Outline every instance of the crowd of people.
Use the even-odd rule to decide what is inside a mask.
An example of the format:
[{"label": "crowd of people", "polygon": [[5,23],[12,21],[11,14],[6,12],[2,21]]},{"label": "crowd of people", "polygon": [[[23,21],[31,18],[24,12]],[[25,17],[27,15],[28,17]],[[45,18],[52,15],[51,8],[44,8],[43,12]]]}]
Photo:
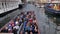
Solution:
[{"label": "crowd of people", "polygon": [[36,18],[34,12],[35,11],[29,11],[27,12],[22,12],[13,19],[10,21],[9,22],[7,25],[7,26],[4,27],[1,31],[1,32],[8,33],[12,33],[17,34],[17,30],[18,31],[21,24],[23,23],[23,28],[22,29],[24,30],[21,30],[20,34],[38,34],[38,28]]},{"label": "crowd of people", "polygon": [[[24,17],[25,21],[24,19],[23,30],[19,33],[21,34],[38,34],[38,28],[36,18],[34,12],[35,11],[28,11],[26,14],[25,19]],[[23,33],[21,33],[21,32],[22,32]]]}]

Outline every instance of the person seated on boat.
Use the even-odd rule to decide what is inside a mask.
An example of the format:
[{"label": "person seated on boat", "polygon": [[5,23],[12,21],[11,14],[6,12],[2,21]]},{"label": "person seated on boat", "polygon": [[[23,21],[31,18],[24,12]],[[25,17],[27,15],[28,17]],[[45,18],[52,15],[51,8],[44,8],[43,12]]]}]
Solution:
[{"label": "person seated on boat", "polygon": [[33,33],[38,34],[38,27],[36,23],[35,26],[35,30],[34,28],[35,32]]},{"label": "person seated on boat", "polygon": [[52,8],[53,6],[53,4],[51,4],[47,7]]},{"label": "person seated on boat", "polygon": [[29,12],[27,12],[28,18],[32,18],[31,17],[32,14]]},{"label": "person seated on boat", "polygon": [[19,27],[18,25],[17,25],[13,27],[13,29],[17,29],[18,31]]},{"label": "person seated on boat", "polygon": [[19,22],[23,20],[18,16],[14,21],[15,26],[16,25],[19,25],[21,23]]},{"label": "person seated on boat", "polygon": [[33,20],[31,17],[29,20],[30,25],[31,23],[32,25]]},{"label": "person seated on boat", "polygon": [[31,25],[32,31],[33,34],[37,34],[38,32],[38,27],[36,23],[32,23]]},{"label": "person seated on boat", "polygon": [[14,23],[11,24],[13,28],[15,25]]},{"label": "person seated on boat", "polygon": [[29,11],[29,14],[27,15],[32,15]]},{"label": "person seated on boat", "polygon": [[28,17],[27,19],[25,16],[24,21],[27,21],[28,23]]},{"label": "person seated on boat", "polygon": [[29,12],[29,10],[27,13],[28,16]]},{"label": "person seated on boat", "polygon": [[1,33],[8,33],[8,27],[4,27],[1,31]]},{"label": "person seated on boat", "polygon": [[35,24],[37,22],[35,17],[34,19],[33,17],[33,24]]},{"label": "person seated on boat", "polygon": [[35,13],[34,15],[33,13],[32,18],[36,17]]},{"label": "person seated on boat", "polygon": [[8,29],[8,33],[12,33],[12,29]]},{"label": "person seated on boat", "polygon": [[9,24],[8,27],[8,32],[11,33],[12,33],[13,26],[12,28],[11,24]]},{"label": "person seated on boat", "polygon": [[13,28],[15,26],[13,18],[9,23],[10,23]]},{"label": "person seated on boat", "polygon": [[27,16],[25,14],[21,14],[20,17],[21,18],[25,18]]},{"label": "person seated on boat", "polygon": [[28,15],[29,20],[31,17],[31,15]]},{"label": "person seated on boat", "polygon": [[25,19],[26,18],[27,21],[29,19],[29,15],[26,15]]},{"label": "person seated on boat", "polygon": [[24,23],[24,18],[22,18],[22,23]]},{"label": "person seated on boat", "polygon": [[23,25],[24,29],[25,30],[27,23],[27,21],[24,21]]},{"label": "person seated on boat", "polygon": [[34,11],[29,12],[31,13],[31,14],[32,19],[34,15],[35,17]]},{"label": "person seated on boat", "polygon": [[26,33],[30,34],[31,29],[32,30],[30,26],[30,22],[29,24],[28,22],[25,28],[25,32],[28,32]]},{"label": "person seated on boat", "polygon": [[23,23],[24,21],[25,16],[23,15],[21,15],[20,18],[22,21]]},{"label": "person seated on boat", "polygon": [[12,33],[17,34],[17,29],[15,27],[12,32]]},{"label": "person seated on boat", "polygon": [[26,12],[22,11],[21,10],[20,14],[24,14]]},{"label": "person seated on boat", "polygon": [[19,22],[19,26],[23,23],[22,19],[20,18]]},{"label": "person seated on boat", "polygon": [[16,20],[20,21],[18,20],[20,20],[20,16],[18,16]]},{"label": "person seated on boat", "polygon": [[15,25],[19,25],[19,21],[15,21]]},{"label": "person seated on boat", "polygon": [[31,14],[31,18],[34,18],[35,17],[34,13],[32,16]]},{"label": "person seated on boat", "polygon": [[26,34],[34,34],[32,32],[28,33],[28,32],[23,33]]},{"label": "person seated on boat", "polygon": [[24,21],[23,26],[23,30],[24,28],[23,34],[24,34],[26,30],[25,30],[27,23],[27,21]]},{"label": "person seated on boat", "polygon": [[14,23],[14,22],[13,18],[9,23],[12,24],[10,23]]},{"label": "person seated on boat", "polygon": [[24,18],[25,16],[24,17],[24,12],[21,12],[20,17],[20,18]]},{"label": "person seated on boat", "polygon": [[31,32],[34,33],[35,29],[34,31],[35,27],[34,24],[31,24],[31,30],[32,28]]}]

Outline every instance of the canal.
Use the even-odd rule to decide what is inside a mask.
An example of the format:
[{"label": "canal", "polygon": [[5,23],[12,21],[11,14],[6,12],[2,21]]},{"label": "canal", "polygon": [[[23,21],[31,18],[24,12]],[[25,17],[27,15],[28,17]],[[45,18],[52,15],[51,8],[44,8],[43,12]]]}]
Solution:
[{"label": "canal", "polygon": [[[57,29],[57,24],[59,24],[60,23],[60,18],[59,17],[54,17],[51,15],[45,13],[45,9],[44,8],[39,8],[31,4],[26,4],[26,6],[22,10],[19,9],[18,10],[12,13],[12,14],[15,14],[15,15],[12,15],[12,17],[9,18],[9,20],[15,17],[16,15],[19,14],[21,11],[35,11],[36,17],[37,18],[37,21],[38,23],[37,22],[39,29],[40,30],[41,34],[57,34],[57,30],[56,30]],[[2,19],[1,17],[0,19]],[[3,20],[4,22],[5,20]],[[10,14],[11,17],[11,14]],[[13,16],[15,16],[13,17]]]}]

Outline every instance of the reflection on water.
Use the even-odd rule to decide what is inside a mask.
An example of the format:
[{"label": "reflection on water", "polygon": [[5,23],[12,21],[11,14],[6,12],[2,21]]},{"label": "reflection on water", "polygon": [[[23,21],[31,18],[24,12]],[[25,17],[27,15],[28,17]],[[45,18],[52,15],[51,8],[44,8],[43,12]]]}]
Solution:
[{"label": "reflection on water", "polygon": [[55,15],[47,14],[45,13],[49,19],[50,21],[50,19],[54,22],[52,23],[56,23],[56,25],[59,25],[60,23],[60,16],[53,16]]}]

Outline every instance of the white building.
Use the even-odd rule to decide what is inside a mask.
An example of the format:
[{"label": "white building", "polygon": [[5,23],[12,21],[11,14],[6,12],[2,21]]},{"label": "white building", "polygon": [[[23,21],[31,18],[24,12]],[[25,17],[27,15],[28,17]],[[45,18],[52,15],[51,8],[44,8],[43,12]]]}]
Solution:
[{"label": "white building", "polygon": [[17,5],[22,3],[21,0],[0,0],[0,14],[10,10],[14,9],[18,7],[19,6]]}]

